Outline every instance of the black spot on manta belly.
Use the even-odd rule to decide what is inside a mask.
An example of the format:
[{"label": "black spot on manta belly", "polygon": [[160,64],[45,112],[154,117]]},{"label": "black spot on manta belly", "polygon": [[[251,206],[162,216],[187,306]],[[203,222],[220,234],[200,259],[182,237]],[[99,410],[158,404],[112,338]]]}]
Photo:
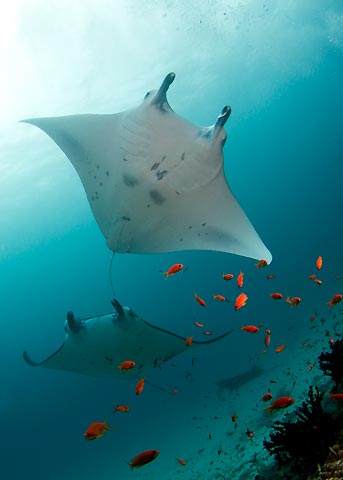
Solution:
[{"label": "black spot on manta belly", "polygon": [[159,166],[160,164],[159,162],[155,162],[152,166],[150,170],[152,171],[156,170]]},{"label": "black spot on manta belly", "polygon": [[131,218],[124,215],[125,216],[120,217],[123,218],[121,219],[127,221],[131,221]]},{"label": "black spot on manta belly", "polygon": [[126,186],[133,187],[138,184],[138,180],[133,176],[125,173],[123,175],[123,179]]},{"label": "black spot on manta belly", "polygon": [[154,202],[157,205],[161,205],[166,199],[156,190],[151,190],[150,189],[149,194],[151,198]]},{"label": "black spot on manta belly", "polygon": [[167,173],[167,170],[163,170],[165,171],[157,171],[156,173],[156,177],[158,181],[162,180],[165,175],[167,175],[168,171]]}]

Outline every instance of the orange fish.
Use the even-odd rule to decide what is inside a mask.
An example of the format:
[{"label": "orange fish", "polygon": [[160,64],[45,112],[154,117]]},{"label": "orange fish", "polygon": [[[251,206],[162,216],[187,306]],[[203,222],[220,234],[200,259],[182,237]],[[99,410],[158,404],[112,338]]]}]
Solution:
[{"label": "orange fish", "polygon": [[279,300],[283,298],[283,295],[280,293],[272,293],[270,294],[271,298],[272,298],[276,300]]},{"label": "orange fish", "polygon": [[265,339],[264,337],[264,342],[266,347],[269,347],[271,339],[271,330],[267,329],[266,332]]},{"label": "orange fish", "polygon": [[310,320],[311,322],[315,320],[316,316],[317,315],[313,314],[312,315],[310,318]]},{"label": "orange fish", "polygon": [[136,362],[127,360],[128,361],[123,361],[118,367],[121,372],[124,371],[129,370],[135,367],[135,363]]},{"label": "orange fish", "polygon": [[211,335],[214,333],[211,331],[206,331],[202,333],[204,333],[204,335]]},{"label": "orange fish", "polygon": [[129,408],[128,406],[119,404],[115,406],[112,413],[120,412],[125,413],[129,412]]},{"label": "orange fish", "polygon": [[301,298],[299,297],[292,297],[291,302],[291,306],[294,307],[298,305],[299,305],[300,301],[301,303]]},{"label": "orange fish", "polygon": [[321,256],[318,256],[317,260],[316,261],[316,267],[319,271],[322,268],[323,260]]},{"label": "orange fish", "polygon": [[283,351],[286,346],[287,345],[282,345],[278,346],[275,350],[276,353],[279,353]]},{"label": "orange fish", "polygon": [[107,419],[103,422],[94,422],[90,424],[88,428],[84,434],[84,438],[89,441],[101,438],[105,433],[107,430],[111,430],[107,423]]},{"label": "orange fish", "polygon": [[270,393],[265,393],[267,394],[263,395],[261,400],[265,402],[266,402],[272,399],[273,395]]},{"label": "orange fish", "polygon": [[248,297],[245,293],[241,293],[236,299],[235,304],[235,309],[236,311],[240,309],[246,305],[246,300],[247,302]]},{"label": "orange fish", "polygon": [[137,396],[141,394],[144,388],[145,381],[144,378],[142,378],[137,382],[136,387],[135,389],[136,393]]},{"label": "orange fish", "polygon": [[222,302],[227,301],[229,301],[222,295],[214,295],[213,297],[214,299]]},{"label": "orange fish", "polygon": [[337,294],[335,295],[334,295],[330,301],[326,303],[330,306],[328,307],[332,308],[335,305],[339,303],[342,299],[342,294]]},{"label": "orange fish", "polygon": [[242,287],[244,282],[244,273],[242,272],[241,271],[237,278],[237,283],[238,287]]},{"label": "orange fish", "polygon": [[292,303],[289,296],[288,296],[285,301],[289,304],[291,304]]},{"label": "orange fish", "polygon": [[173,264],[166,272],[162,272],[166,277],[165,276],[166,280],[169,276],[173,275],[182,270],[184,265],[180,263],[176,264]]},{"label": "orange fish", "polygon": [[315,279],[315,283],[319,285],[322,285],[322,281],[318,279]]},{"label": "orange fish", "polygon": [[281,397],[273,401],[271,405],[265,408],[270,412],[277,410],[284,409],[294,404],[295,402],[294,398],[290,397]]},{"label": "orange fish", "polygon": [[234,424],[237,420],[238,416],[234,414],[231,416],[231,419]]},{"label": "orange fish", "polygon": [[195,293],[194,292],[194,296],[196,300],[199,304],[200,305],[203,307],[206,307],[206,305],[205,301],[201,298]]},{"label": "orange fish", "polygon": [[247,326],[245,326],[241,327],[241,330],[243,330],[249,333],[255,333],[259,332],[259,328],[255,326],[249,325]]},{"label": "orange fish", "polygon": [[276,275],[272,274],[268,275],[265,277],[269,280],[277,278],[276,277]]},{"label": "orange fish", "polygon": [[311,276],[310,274],[308,278],[312,280],[313,280],[317,277],[316,276],[315,274],[311,274]]},{"label": "orange fish", "polygon": [[255,264],[256,268],[258,269],[265,268],[263,267],[267,266],[268,262],[264,259],[260,259],[262,260],[259,260],[257,264]]},{"label": "orange fish", "polygon": [[191,336],[185,339],[185,343],[187,347],[191,345],[193,340],[193,337]]},{"label": "orange fish", "polygon": [[204,327],[204,324],[201,323],[197,321],[194,321],[194,323],[196,326],[201,328]]},{"label": "orange fish", "polygon": [[330,398],[331,398],[337,401],[343,401],[343,393],[329,393]]},{"label": "orange fish", "polygon": [[129,464],[131,471],[132,469],[141,467],[151,462],[158,457],[160,451],[156,450],[147,450],[142,452],[133,458]]},{"label": "orange fish", "polygon": [[176,458],[176,460],[179,464],[183,466],[187,465],[187,462],[184,460],[180,458]]},{"label": "orange fish", "polygon": [[234,276],[233,274],[227,273],[228,274],[224,274],[223,273],[222,278],[227,281],[231,280]]}]

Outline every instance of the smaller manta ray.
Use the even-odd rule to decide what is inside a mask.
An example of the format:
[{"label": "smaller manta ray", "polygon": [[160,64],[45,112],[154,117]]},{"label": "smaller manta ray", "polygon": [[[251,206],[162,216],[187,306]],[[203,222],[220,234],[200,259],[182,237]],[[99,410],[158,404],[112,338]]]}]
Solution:
[{"label": "smaller manta ray", "polygon": [[[116,376],[124,379],[128,379],[139,376],[147,370],[161,366],[164,362],[185,351],[189,348],[185,343],[186,338],[177,334],[150,324],[138,316],[129,308],[121,305],[115,298],[111,303],[115,309],[114,313],[82,319],[76,318],[72,312],[68,312],[65,324],[65,340],[58,350],[41,362],[33,361],[25,350],[23,354],[24,359],[29,365],[69,371],[89,376],[100,377]],[[132,369],[121,373],[118,367],[124,360],[133,360],[137,365]],[[230,334],[232,330],[213,339],[204,341],[193,341],[192,345],[201,345],[213,343]]]}]

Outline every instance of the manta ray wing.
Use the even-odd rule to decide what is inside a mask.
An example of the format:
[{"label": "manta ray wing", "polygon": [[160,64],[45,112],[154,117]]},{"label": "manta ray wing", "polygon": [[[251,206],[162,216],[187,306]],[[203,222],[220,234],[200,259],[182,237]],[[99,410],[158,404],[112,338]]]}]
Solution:
[{"label": "manta ray wing", "polygon": [[[184,337],[159,327],[154,326],[140,318],[129,307],[122,307],[116,299],[114,305],[116,309],[115,313],[98,316],[85,319],[75,319],[73,314],[69,312],[65,326],[66,333],[64,342],[58,350],[41,362],[34,362],[25,350],[23,354],[24,359],[30,366],[39,366],[51,369],[64,370],[96,377],[104,377],[115,376],[126,379],[140,375],[147,370],[161,366],[167,360],[187,350]],[[136,365],[132,370],[121,372],[118,367],[125,360],[135,361]],[[231,331],[223,334],[213,339],[201,342],[194,341],[195,345],[207,344],[217,341],[230,333]]]},{"label": "manta ray wing", "polygon": [[94,215],[110,249],[115,252],[156,253],[180,250],[216,250],[271,261],[272,257],[231,192],[224,174],[223,146],[227,137],[223,127],[231,112],[231,107],[224,107],[215,124],[210,127],[197,127],[176,114],[167,103],[166,92],[176,76],[172,72],[166,77],[158,91],[149,92],[138,107],[114,115],[79,115],[23,120],[39,127],[51,137],[69,158],[81,179]]}]

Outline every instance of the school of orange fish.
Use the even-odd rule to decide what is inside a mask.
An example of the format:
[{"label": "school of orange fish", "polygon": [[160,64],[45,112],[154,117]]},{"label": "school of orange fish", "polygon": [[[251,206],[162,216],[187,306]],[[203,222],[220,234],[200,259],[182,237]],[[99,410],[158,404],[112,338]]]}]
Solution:
[{"label": "school of orange fish", "polygon": [[[107,430],[112,430],[106,420],[103,422],[92,422],[84,433],[84,438],[89,441],[98,439],[104,436]],[[146,450],[136,455],[129,463],[130,469],[139,468],[151,462],[157,458],[160,452],[154,449],[152,450]],[[288,408],[295,403],[295,399],[288,396],[281,396],[264,409],[270,413]],[[242,292],[236,297],[234,305],[235,312],[246,306],[248,298],[246,294]],[[133,369],[136,365],[134,359],[123,359],[122,363],[117,368],[125,375],[125,371]],[[163,273],[166,279],[185,269],[183,264],[178,263],[171,266],[168,270]],[[264,325],[260,323],[258,326],[252,325],[243,325],[240,329],[245,332],[257,334]],[[342,301],[342,293],[336,293],[327,303],[330,309]],[[264,338],[264,350],[260,353],[265,353],[266,349],[270,347],[271,337],[271,330],[266,328]],[[140,378],[136,384],[135,389],[136,396],[141,395],[144,389],[145,382],[145,378]],[[299,305],[301,301],[301,297],[293,297],[287,296],[285,300],[291,307],[295,307]],[[121,412],[126,413],[130,411],[129,406],[119,404],[113,407],[113,413]],[[329,393],[329,397],[333,400],[343,402],[343,393]],[[242,288],[244,284],[244,273],[241,271],[237,276],[237,284],[238,288]],[[193,294],[196,301],[202,308],[206,308],[206,302],[196,293]],[[283,299],[284,295],[279,292],[272,292],[270,295],[271,299],[279,301]],[[230,302],[227,298],[220,294],[215,294],[212,299],[222,302]],[[267,267],[267,260],[262,259],[255,265],[258,270]],[[273,395],[269,391],[260,398],[264,402],[272,401]],[[323,259],[319,255],[316,261],[316,269],[320,271],[323,265]],[[309,279],[322,286],[322,281],[314,274],[310,274]],[[231,281],[235,276],[231,273],[226,273],[221,276],[226,281]],[[193,336],[190,336],[185,339],[185,345],[191,348]],[[182,466],[186,466],[187,462],[180,458],[176,458],[176,462]],[[237,429],[237,421],[238,417],[236,414],[232,414],[231,419]],[[276,353],[282,352],[286,346],[284,344],[275,348]],[[254,432],[247,429],[246,434],[250,439],[254,436]],[[198,328],[202,328],[206,325],[197,321],[193,321]],[[272,274],[265,276],[269,280],[274,280],[277,275]],[[204,334],[211,335],[213,332],[205,330]],[[171,394],[178,394],[175,388]],[[314,321],[315,313],[309,320]],[[340,279],[339,275],[335,275],[336,280]]]}]

